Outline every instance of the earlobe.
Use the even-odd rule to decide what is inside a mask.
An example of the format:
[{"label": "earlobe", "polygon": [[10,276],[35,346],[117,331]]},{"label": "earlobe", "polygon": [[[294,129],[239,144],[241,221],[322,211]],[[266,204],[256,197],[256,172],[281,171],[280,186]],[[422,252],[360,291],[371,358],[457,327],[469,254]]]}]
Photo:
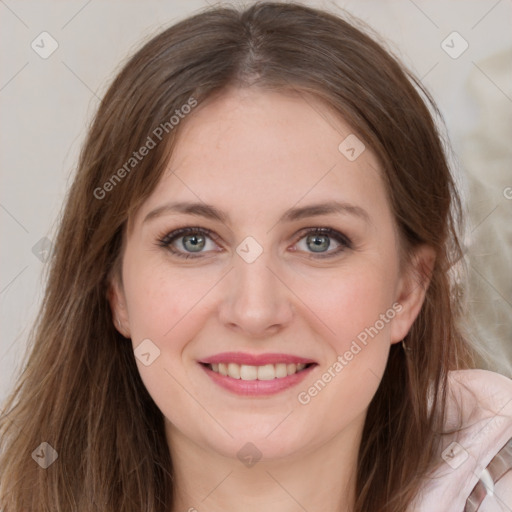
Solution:
[{"label": "earlobe", "polygon": [[398,343],[404,339],[418,315],[424,302],[427,290],[429,286],[434,268],[436,256],[435,251],[431,246],[423,245],[416,249],[408,265],[404,270],[399,283],[396,300],[402,307],[400,311],[393,320],[391,327],[391,343]]},{"label": "earlobe", "polygon": [[130,337],[129,322],[124,293],[122,286],[117,275],[113,275],[109,281],[107,295],[112,314],[112,320],[115,327],[124,337],[128,338]]}]

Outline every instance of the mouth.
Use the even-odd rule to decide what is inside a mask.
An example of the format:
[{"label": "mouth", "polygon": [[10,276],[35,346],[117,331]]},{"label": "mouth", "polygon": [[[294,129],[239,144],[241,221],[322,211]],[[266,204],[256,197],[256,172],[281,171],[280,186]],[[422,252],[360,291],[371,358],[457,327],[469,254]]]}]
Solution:
[{"label": "mouth", "polygon": [[277,379],[282,379],[301,372],[317,363],[285,363],[258,365],[251,365],[239,364],[232,362],[225,362],[223,363],[200,363],[205,367],[217,374],[234,379],[249,381],[259,380],[260,381],[267,381]]},{"label": "mouth", "polygon": [[284,354],[270,354],[254,355],[238,353],[223,353],[199,362],[200,365],[213,382],[225,389],[235,394],[254,397],[274,394],[294,386],[303,380],[318,364],[312,360]]}]

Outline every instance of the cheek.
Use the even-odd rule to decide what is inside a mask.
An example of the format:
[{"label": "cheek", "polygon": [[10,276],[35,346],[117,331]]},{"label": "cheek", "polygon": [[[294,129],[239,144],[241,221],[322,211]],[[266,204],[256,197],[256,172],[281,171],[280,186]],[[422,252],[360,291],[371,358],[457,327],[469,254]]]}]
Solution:
[{"label": "cheek", "polygon": [[312,312],[326,327],[325,332],[336,352],[340,354],[349,349],[351,341],[359,336],[364,342],[364,334],[369,329],[376,326],[378,333],[387,334],[395,311],[389,311],[392,307],[395,289],[392,271],[384,272],[380,265],[374,266],[367,264],[338,269],[323,276],[319,272],[314,280],[306,278],[301,286],[299,280],[295,283],[300,296],[306,298],[305,302],[310,306]]},{"label": "cheek", "polygon": [[321,367],[298,389],[297,400],[304,411],[305,416],[315,424],[330,425],[325,428],[333,434],[365,411],[377,390],[386,367],[390,345],[390,325],[394,316],[392,288],[386,277],[381,274],[369,272],[357,274],[336,281],[332,279],[322,293],[318,292],[310,297],[310,302],[315,305],[315,312],[329,328],[329,332],[325,331],[324,339],[327,348]]},{"label": "cheek", "polygon": [[317,280],[313,288],[309,279],[310,289],[307,302],[312,305],[314,315],[318,317],[326,328],[322,328],[323,338],[325,345],[324,356],[320,369],[298,390],[303,394],[298,396],[298,401],[303,405],[311,404],[310,413],[314,408],[315,414],[334,425],[338,425],[343,411],[349,418],[366,408],[377,389],[386,366],[390,345],[390,327],[397,310],[393,309],[395,277],[391,263],[386,273],[383,269],[386,265],[365,263],[348,267]]},{"label": "cheek", "polygon": [[135,344],[146,338],[154,339],[158,343],[162,343],[171,336],[173,331],[186,325],[188,316],[200,310],[200,299],[214,283],[214,279],[206,273],[202,274],[200,279],[185,271],[173,271],[171,267],[164,262],[144,262],[136,257],[126,258],[124,270],[126,278],[125,287],[132,339]]},{"label": "cheek", "polygon": [[[131,255],[126,258],[124,268],[125,288],[132,342],[135,351],[137,368],[144,385],[159,408],[173,422],[180,423],[181,411],[189,411],[191,415],[201,416],[201,409],[183,390],[183,384],[188,383],[186,371],[183,361],[183,353],[190,341],[194,340],[201,325],[202,308],[200,299],[215,282],[206,275],[199,279],[191,279],[187,272],[173,271],[168,264],[155,263]],[[144,363],[144,358],[137,357],[138,353],[150,353],[148,364]],[[142,351],[137,349],[142,346],[147,347]]]}]

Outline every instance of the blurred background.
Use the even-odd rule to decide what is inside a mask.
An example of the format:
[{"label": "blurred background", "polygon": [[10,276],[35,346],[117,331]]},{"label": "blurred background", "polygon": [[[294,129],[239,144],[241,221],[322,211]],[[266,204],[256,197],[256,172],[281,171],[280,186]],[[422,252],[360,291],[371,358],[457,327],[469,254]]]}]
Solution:
[{"label": "blurred background", "polygon": [[[0,145],[0,401],[6,396],[21,368],[29,331],[41,302],[44,289],[44,271],[51,252],[56,223],[89,124],[105,90],[126,59],[147,40],[167,26],[216,2],[189,0],[112,1],[108,0],[34,1],[0,0],[0,36],[1,44],[0,103],[3,120]],[[512,29],[512,0],[340,0],[301,2],[345,16],[345,11],[363,20],[379,34],[388,46],[420,79],[434,97],[444,117],[452,149],[451,162],[461,188],[468,217],[468,226],[464,237],[469,274],[468,330],[489,359],[483,366],[512,377]],[[242,6],[253,2],[219,2]]]}]

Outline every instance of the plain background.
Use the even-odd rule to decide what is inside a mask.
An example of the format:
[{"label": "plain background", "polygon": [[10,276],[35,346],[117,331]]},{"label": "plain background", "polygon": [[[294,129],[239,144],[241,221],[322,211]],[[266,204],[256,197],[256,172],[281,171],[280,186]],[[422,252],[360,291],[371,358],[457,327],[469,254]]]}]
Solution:
[{"label": "plain background", "polygon": [[[3,123],[1,134],[0,222],[2,242],[0,252],[0,400],[4,399],[21,368],[28,332],[38,310],[43,293],[44,249],[55,233],[55,225],[88,125],[106,88],[127,57],[158,31],[214,2],[196,1],[98,1],[36,1],[0,0],[0,37],[2,45],[0,100]],[[512,161],[510,145],[512,141],[512,59],[512,0],[387,0],[339,1],[302,2],[340,13],[343,8],[368,23],[387,41],[389,46],[416,74],[433,95],[443,114],[457,159],[453,162],[467,205],[470,223],[465,240],[470,271],[470,317],[474,324],[471,335],[495,360],[493,369],[512,377]],[[58,45],[57,50],[44,60],[30,45],[41,40],[41,32],[48,32]],[[444,40],[454,55],[468,43],[468,48],[457,58],[449,55],[441,46]]]}]

